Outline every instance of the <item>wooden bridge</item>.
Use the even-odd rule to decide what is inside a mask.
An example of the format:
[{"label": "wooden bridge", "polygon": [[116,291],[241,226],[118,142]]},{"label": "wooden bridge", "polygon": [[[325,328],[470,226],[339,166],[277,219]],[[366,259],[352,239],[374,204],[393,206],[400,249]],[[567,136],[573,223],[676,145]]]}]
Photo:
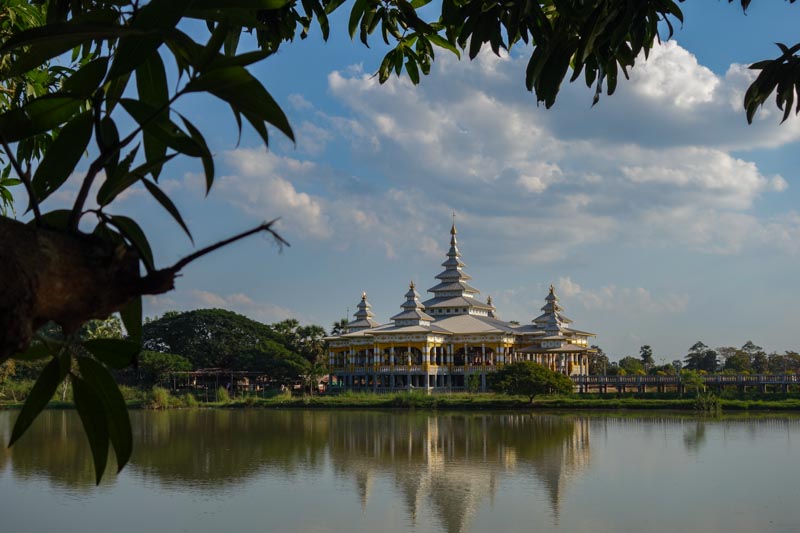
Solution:
[{"label": "wooden bridge", "polygon": [[[665,392],[669,389],[684,392],[688,384],[686,378],[679,375],[656,376],[646,375],[606,376],[596,375],[571,376],[579,393],[598,392]],[[704,386],[710,389],[720,391],[727,387],[735,387],[743,392],[754,387],[761,392],[788,392],[790,386],[800,386],[800,375],[788,374],[755,374],[753,375],[700,375]],[[690,385],[695,385],[693,380]]]}]

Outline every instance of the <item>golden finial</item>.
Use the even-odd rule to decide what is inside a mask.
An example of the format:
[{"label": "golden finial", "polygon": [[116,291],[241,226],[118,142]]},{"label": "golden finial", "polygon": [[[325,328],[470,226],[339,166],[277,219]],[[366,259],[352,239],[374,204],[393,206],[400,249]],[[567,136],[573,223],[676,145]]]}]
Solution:
[{"label": "golden finial", "polygon": [[453,211],[452,215],[453,223],[452,221],[451,232],[450,230],[451,235],[456,235],[457,233],[456,227],[455,224],[455,219],[456,215],[455,211]]},{"label": "golden finial", "polygon": [[554,287],[552,283],[551,282],[549,289],[549,290],[552,294],[554,291]]},{"label": "golden finial", "polygon": [[411,290],[415,289],[415,284],[412,279],[409,286]]},{"label": "golden finial", "polygon": [[364,292],[362,292],[362,300],[366,300],[367,296],[367,294],[364,290]]}]

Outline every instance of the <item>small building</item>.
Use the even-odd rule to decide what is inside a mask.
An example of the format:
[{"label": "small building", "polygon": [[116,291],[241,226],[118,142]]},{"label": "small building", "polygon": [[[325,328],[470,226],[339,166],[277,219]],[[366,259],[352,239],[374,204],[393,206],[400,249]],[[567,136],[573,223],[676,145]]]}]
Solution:
[{"label": "small building", "polygon": [[552,284],[541,309],[542,314],[526,325],[500,320],[490,297],[484,302],[477,297],[481,293],[467,282],[472,278],[465,272],[457,242],[457,231],[454,223],[451,229],[450,247],[441,273],[435,277],[439,282],[428,290],[434,296],[422,303],[413,280],[397,313],[387,325],[376,322],[366,294],[362,293],[353,321],[349,322],[341,335],[329,337],[329,363],[331,382],[345,389],[383,391],[418,389],[430,391],[457,391],[466,389],[470,374],[478,376],[481,390],[486,390],[486,375],[505,364],[520,361],[533,361],[569,376],[588,374],[590,348],[588,339],[595,334],[573,328],[571,320],[564,315]]}]

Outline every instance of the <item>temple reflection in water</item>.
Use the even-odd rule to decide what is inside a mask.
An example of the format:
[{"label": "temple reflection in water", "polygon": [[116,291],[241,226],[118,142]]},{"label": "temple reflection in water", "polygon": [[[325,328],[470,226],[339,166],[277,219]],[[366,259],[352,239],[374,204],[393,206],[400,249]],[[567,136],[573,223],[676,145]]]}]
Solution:
[{"label": "temple reflection in water", "polygon": [[589,423],[588,419],[525,414],[388,416],[377,414],[358,418],[331,428],[330,451],[334,467],[341,476],[354,476],[363,509],[367,507],[374,478],[387,476],[392,479],[413,523],[423,507],[428,506],[441,522],[442,529],[449,532],[466,531],[480,504],[495,499],[497,488],[506,473],[531,474],[546,490],[553,513],[558,516],[560,495],[571,476],[588,466],[590,456]]}]

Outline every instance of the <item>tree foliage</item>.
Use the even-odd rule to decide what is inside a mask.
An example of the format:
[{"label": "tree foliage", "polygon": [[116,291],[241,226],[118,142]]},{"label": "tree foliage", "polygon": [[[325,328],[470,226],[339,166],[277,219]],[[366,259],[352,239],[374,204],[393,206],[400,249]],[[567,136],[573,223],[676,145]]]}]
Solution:
[{"label": "tree foliage", "polygon": [[506,365],[489,376],[489,385],[492,390],[506,394],[527,396],[531,404],[537,395],[546,394],[567,394],[572,392],[574,385],[570,378],[536,363],[528,361],[524,361]]},{"label": "tree foliage", "polygon": [[645,371],[649,371],[655,364],[653,353],[651,346],[647,345],[643,345],[640,349],[640,355],[641,361]]},{"label": "tree foliage", "polygon": [[602,349],[596,345],[592,345],[591,348],[596,351],[589,354],[589,366],[588,370],[590,375],[603,375],[607,373],[607,370],[610,365],[608,357]]},{"label": "tree foliage", "polygon": [[641,375],[645,373],[645,369],[643,365],[641,360],[631,356],[628,356],[621,358],[618,364],[619,369],[626,374],[633,375]]},{"label": "tree foliage", "polygon": [[136,382],[146,387],[151,387],[166,381],[171,372],[187,371],[192,370],[192,366],[188,359],[182,356],[174,354],[149,351],[142,351],[139,356],[138,369],[128,371],[136,374]]},{"label": "tree foliage", "polygon": [[174,353],[186,358],[192,369],[205,369],[210,368],[262,372],[277,382],[287,384],[298,381],[309,372],[316,361],[318,374],[325,370],[319,368],[319,354],[324,352],[323,337],[325,333],[321,327],[313,325],[301,326],[297,320],[289,319],[270,325],[266,325],[233,312],[219,309],[206,309],[170,314],[144,324],[144,345],[147,350]]}]

